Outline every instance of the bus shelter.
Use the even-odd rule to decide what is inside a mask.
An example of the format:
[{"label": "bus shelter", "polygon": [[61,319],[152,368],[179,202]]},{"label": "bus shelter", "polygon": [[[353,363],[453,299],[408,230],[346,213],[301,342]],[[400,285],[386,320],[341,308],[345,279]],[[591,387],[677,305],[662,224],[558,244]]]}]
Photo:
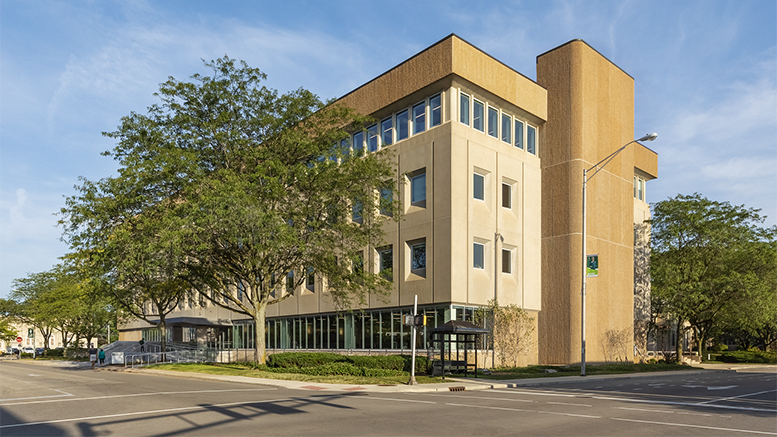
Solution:
[{"label": "bus shelter", "polygon": [[[475,368],[474,373],[477,378],[477,348],[476,341],[478,335],[490,334],[490,330],[479,327],[471,322],[455,320],[452,320],[431,330],[430,331],[433,344],[438,344],[440,352],[440,366],[441,374],[444,379],[446,369],[455,370],[464,370],[465,378],[468,374],[468,351],[471,346],[474,351],[475,357]],[[460,361],[460,352],[463,348],[464,354],[464,359]],[[456,356],[455,360],[451,355],[455,345]],[[448,360],[445,356],[446,348],[448,352]]]}]

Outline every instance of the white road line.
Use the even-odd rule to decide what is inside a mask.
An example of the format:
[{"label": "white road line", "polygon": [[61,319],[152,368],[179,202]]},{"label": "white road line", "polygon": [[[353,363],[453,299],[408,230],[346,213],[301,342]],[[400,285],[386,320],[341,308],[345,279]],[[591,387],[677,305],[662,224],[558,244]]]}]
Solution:
[{"label": "white road line", "polygon": [[777,389],[773,390],[770,390],[747,394],[716,399],[708,401],[701,402],[698,404],[708,404],[714,402],[723,401],[737,398],[753,396],[766,393],[775,392],[777,391]]},{"label": "white road line", "polygon": [[[0,402],[10,401],[29,400],[34,399],[53,398],[66,397],[70,396],[74,396],[74,395],[58,390],[53,390],[65,394],[59,395],[39,396],[35,397],[17,398],[0,400]],[[15,405],[13,404],[5,404],[8,405]],[[33,402],[27,402],[30,403],[35,403]]]},{"label": "white road line", "polygon": [[548,411],[536,410],[530,410],[520,409],[501,407],[485,406],[481,406],[465,404],[460,404],[446,403],[446,405],[470,408],[492,409],[497,410],[509,411],[522,412],[530,412],[534,413],[547,414],[569,416],[573,417],[596,418],[600,420],[601,416],[582,415],[578,414],[564,413]]},{"label": "white road line", "polygon": [[701,413],[681,412],[677,412],[670,410],[641,409],[641,408],[616,407],[615,407],[611,407],[616,409],[632,411],[655,412],[665,414],[676,414],[693,415],[710,417],[714,417],[729,418],[733,416],[724,415],[712,414]]},{"label": "white road line", "polygon": [[[103,399],[108,399],[123,398],[144,396],[165,395],[187,394],[206,393],[234,392],[253,391],[263,391],[278,390],[275,388],[264,388],[260,389],[237,389],[215,390],[182,391],[178,392],[163,392],[141,393],[122,395],[100,396],[66,399],[60,399],[11,403],[6,403],[4,402],[17,400],[42,398],[61,397],[59,396],[45,396],[34,398],[6,399],[0,400],[0,406],[20,405],[29,404],[43,403],[62,402],[81,401]],[[62,393],[66,393],[59,390],[54,390]],[[75,396],[69,394],[67,396]]]},{"label": "white road line", "polygon": [[157,410],[152,410],[136,412],[97,416],[63,419],[44,421],[23,423],[8,425],[0,425],[0,429],[40,425],[47,424],[90,420],[105,419],[120,417],[143,415],[148,415],[172,412],[192,410],[205,410],[217,407],[223,407],[252,404],[257,404],[288,401],[294,400],[289,398],[282,398],[284,399],[264,400],[260,401],[256,400],[221,404],[201,405],[189,407],[185,407]]},{"label": "white road line", "polygon": [[574,406],[587,407],[592,407],[592,405],[588,404],[567,403],[559,402],[546,402],[547,404],[560,405]]},{"label": "white road line", "polygon": [[419,393],[408,393],[411,394],[421,394],[425,396],[449,397],[460,398],[472,399],[493,400],[515,402],[535,403],[537,401],[520,399],[503,398],[489,397],[471,396],[457,395],[441,394]]},{"label": "white road line", "polygon": [[411,400],[405,399],[389,398],[385,398],[370,396],[366,396],[368,397],[360,397],[357,399],[367,399],[384,400],[393,401],[404,402],[417,403],[436,404],[436,402],[431,401]]},{"label": "white road line", "polygon": [[495,392],[505,393],[520,394],[542,396],[549,396],[566,397],[570,397],[574,398],[575,397],[590,396],[590,394],[568,394],[552,392],[529,392],[509,390],[492,390]]},{"label": "white road line", "polygon": [[777,435],[777,433],[761,431],[726,428],[706,426],[685,424],[681,423],[674,423],[651,421],[617,418],[611,418],[614,420],[641,423],[660,425],[675,426],[696,428],[713,430],[720,431],[736,432],[747,433],[751,433],[769,435]]}]

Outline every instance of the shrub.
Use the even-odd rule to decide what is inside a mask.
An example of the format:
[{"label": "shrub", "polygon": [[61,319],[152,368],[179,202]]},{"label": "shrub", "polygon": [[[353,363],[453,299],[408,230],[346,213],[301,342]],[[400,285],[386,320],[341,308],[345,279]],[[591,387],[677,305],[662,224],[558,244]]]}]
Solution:
[{"label": "shrub", "polygon": [[747,351],[721,352],[719,360],[728,363],[766,363],[777,364],[777,353],[773,351],[766,352],[758,350],[749,350]]},{"label": "shrub", "polygon": [[313,367],[328,363],[339,362],[345,362],[349,359],[342,355],[331,353],[292,352],[286,352],[270,355],[267,360],[268,367],[277,368],[302,368]]},{"label": "shrub", "polygon": [[45,350],[44,356],[49,357],[63,357],[64,355],[64,349],[50,349],[46,351]]},{"label": "shrub", "polygon": [[371,369],[402,370],[405,369],[405,361],[402,356],[396,355],[389,355],[387,356],[354,356],[348,357],[350,362],[359,367]]}]

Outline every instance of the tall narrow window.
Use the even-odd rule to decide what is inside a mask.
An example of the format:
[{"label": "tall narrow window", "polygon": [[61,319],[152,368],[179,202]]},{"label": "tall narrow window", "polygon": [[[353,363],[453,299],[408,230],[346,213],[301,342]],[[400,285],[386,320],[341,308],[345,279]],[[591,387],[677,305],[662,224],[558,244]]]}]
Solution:
[{"label": "tall narrow window", "polygon": [[421,241],[410,244],[410,262],[411,272],[417,275],[425,277],[426,273],[426,246],[425,241]]},{"label": "tall narrow window", "polygon": [[404,110],[396,114],[397,134],[397,141],[399,141],[408,138],[409,132],[409,124],[408,111]]},{"label": "tall narrow window", "polygon": [[381,188],[380,191],[380,214],[387,216],[392,216],[393,190],[390,188]]},{"label": "tall narrow window", "polygon": [[523,139],[524,131],[524,123],[518,120],[515,120],[515,131],[514,146],[520,149],[524,149],[524,143]]},{"label": "tall narrow window", "polygon": [[511,136],[512,118],[506,114],[502,114],[502,120],[501,127],[502,131],[501,136],[501,140],[510,145],[512,140]]},{"label": "tall narrow window", "polygon": [[512,251],[508,249],[502,249],[502,272],[508,274],[512,272]]},{"label": "tall narrow window", "polygon": [[426,106],[423,102],[418,104],[413,107],[413,134],[417,134],[425,131],[426,127]]},{"label": "tall narrow window", "polygon": [[350,154],[350,140],[347,138],[340,141],[340,149],[345,156],[346,154],[346,156]]},{"label": "tall narrow window", "polygon": [[387,146],[393,144],[393,122],[391,117],[384,119],[381,123],[381,129],[382,135],[381,140],[383,146]]},{"label": "tall narrow window", "polygon": [[485,246],[480,243],[473,243],[473,267],[476,269],[485,269],[484,261],[485,261],[484,255],[485,251]]},{"label": "tall narrow window", "polygon": [[527,152],[536,155],[536,128],[535,128],[527,124],[527,141],[526,148]]},{"label": "tall narrow window", "polygon": [[379,273],[386,279],[390,281],[393,280],[393,250],[391,246],[386,247],[378,250],[379,260]]},{"label": "tall narrow window", "polygon": [[441,95],[437,94],[429,99],[430,113],[430,127],[432,127],[440,125],[442,120],[441,103]]},{"label": "tall narrow window", "polygon": [[352,203],[352,220],[354,221],[358,221],[362,219],[363,217],[363,204],[360,198],[355,198]]},{"label": "tall narrow window", "polygon": [[484,125],[485,121],[484,118],[484,104],[474,99],[473,124],[473,128],[474,128],[484,133],[485,126]]},{"label": "tall narrow window", "polygon": [[484,200],[485,182],[485,177],[477,173],[473,173],[473,197],[478,200]]},{"label": "tall narrow window", "polygon": [[426,176],[425,172],[422,172],[410,177],[411,187],[411,203],[416,204],[420,202],[424,202],[426,199]]},{"label": "tall narrow window", "polygon": [[357,274],[362,274],[364,271],[364,259],[363,255],[360,251],[358,254],[356,254],[352,260],[352,271]]},{"label": "tall narrow window", "polygon": [[468,126],[470,125],[470,96],[464,93],[460,93],[460,103],[459,108],[460,122]]},{"label": "tall narrow window", "polygon": [[488,111],[488,135],[493,136],[491,137],[498,138],[498,111],[494,108],[489,106]]},{"label": "tall narrow window", "polygon": [[241,302],[243,301],[244,289],[245,289],[244,285],[242,281],[238,280],[237,285],[237,300]]},{"label": "tall narrow window", "polygon": [[313,267],[307,267],[306,278],[306,288],[310,291],[314,291],[315,289],[315,278],[314,271]]},{"label": "tall narrow window", "polygon": [[294,288],[294,274],[293,270],[289,272],[288,272],[286,280],[286,292],[289,294],[293,294]]},{"label": "tall narrow window", "polygon": [[643,185],[643,181],[641,178],[637,178],[638,186],[638,199],[640,200],[644,200]]},{"label": "tall narrow window", "polygon": [[361,156],[364,147],[363,132],[358,132],[353,135],[353,147],[354,155],[357,156]]},{"label": "tall narrow window", "polygon": [[637,178],[635,175],[633,181],[634,181],[633,186],[634,198],[637,198]]},{"label": "tall narrow window", "polygon": [[512,186],[506,183],[502,183],[502,207],[509,209],[512,207]]},{"label": "tall narrow window", "polygon": [[370,152],[374,152],[378,150],[378,130],[377,124],[373,124],[367,128],[367,140],[368,148]]}]

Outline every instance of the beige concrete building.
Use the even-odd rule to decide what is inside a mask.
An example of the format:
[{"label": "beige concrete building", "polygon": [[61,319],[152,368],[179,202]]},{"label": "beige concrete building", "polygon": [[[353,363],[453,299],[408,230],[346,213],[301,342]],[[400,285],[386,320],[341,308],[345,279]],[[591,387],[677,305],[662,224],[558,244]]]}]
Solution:
[{"label": "beige concrete building", "polygon": [[[341,98],[341,102],[377,120],[351,136],[350,145],[372,152],[387,148],[395,149],[397,178],[403,180],[400,193],[405,215],[402,221],[388,224],[385,246],[364,249],[365,267],[377,273],[391,268],[394,288],[387,303],[371,295],[367,307],[349,314],[337,314],[328,303],[321,278],[313,277],[291,297],[268,309],[268,348],[409,350],[410,330],[401,324],[401,316],[412,311],[414,296],[418,296],[419,310],[428,316],[429,329],[453,319],[470,319],[475,309],[496,298],[500,304],[517,304],[534,317],[536,339],[522,363],[571,363],[579,360],[580,337],[581,215],[581,170],[633,139],[633,79],[582,41],[573,41],[539,56],[536,83],[453,34],[449,36]],[[643,182],[656,177],[656,154],[636,143],[618,157],[589,186],[589,248],[599,254],[603,268],[599,277],[589,281],[591,339],[614,329],[634,331],[634,224],[648,214]],[[224,309],[192,301],[183,303],[169,319],[171,340],[188,341],[228,337],[239,344],[252,323]],[[138,339],[145,325],[137,321],[122,328],[122,339]],[[589,344],[589,361],[604,361],[604,352]],[[419,346],[425,348],[429,342],[425,330],[419,334]],[[639,177],[641,198],[633,195]]]}]

